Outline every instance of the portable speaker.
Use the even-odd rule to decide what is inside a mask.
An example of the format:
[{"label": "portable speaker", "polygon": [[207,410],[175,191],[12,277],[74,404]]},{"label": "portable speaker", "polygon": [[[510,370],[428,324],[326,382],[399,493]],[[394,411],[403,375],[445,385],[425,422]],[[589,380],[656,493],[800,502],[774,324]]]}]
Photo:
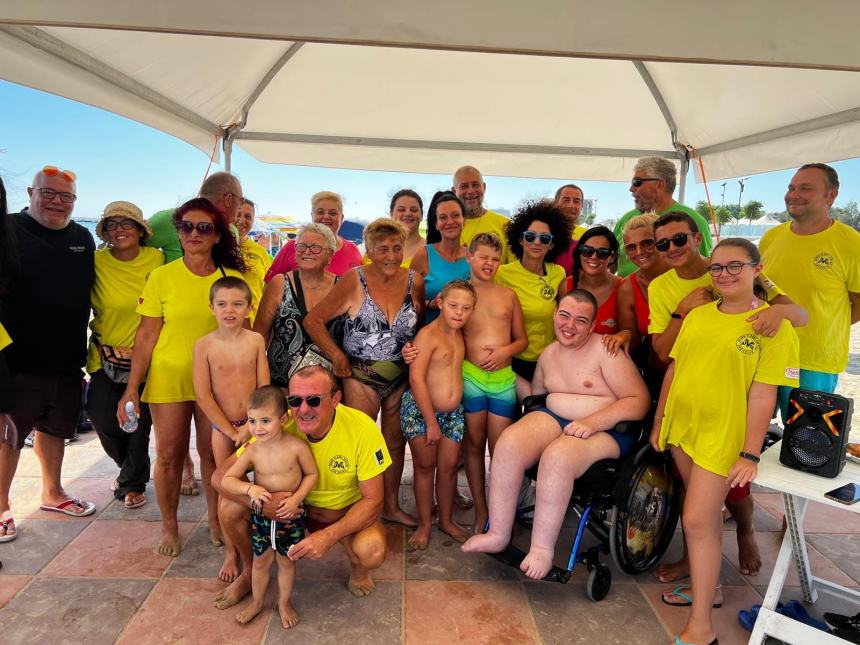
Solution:
[{"label": "portable speaker", "polygon": [[845,449],[850,431],[853,408],[853,400],[834,394],[794,388],[789,394],[789,412],[790,416],[786,422],[780,454],[780,461],[784,466],[830,478],[836,477],[842,470],[846,462]]}]

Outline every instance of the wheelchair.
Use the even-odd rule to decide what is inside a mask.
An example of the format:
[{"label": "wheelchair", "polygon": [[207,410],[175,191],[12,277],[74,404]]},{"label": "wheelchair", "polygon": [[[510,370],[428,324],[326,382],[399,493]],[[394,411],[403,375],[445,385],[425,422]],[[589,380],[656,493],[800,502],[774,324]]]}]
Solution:
[{"label": "wheelchair", "polygon": [[[586,595],[594,602],[600,601],[607,596],[612,583],[611,568],[600,561],[600,555],[608,553],[619,569],[628,574],[635,575],[651,570],[660,560],[673,538],[681,510],[681,480],[675,475],[670,455],[657,453],[648,445],[645,421],[619,423],[615,430],[637,434],[637,443],[623,458],[601,460],[593,464],[575,483],[569,507],[579,519],[566,570],[554,565],[543,580],[566,584],[570,578],[576,564],[584,564],[589,572],[586,585]],[[490,555],[501,562],[518,568],[526,554],[510,543],[504,551]],[[535,510],[533,505],[516,509],[516,523],[531,529],[531,521],[527,515]],[[544,397],[526,397],[524,414],[543,406]],[[599,544],[581,551],[580,547],[586,530],[598,538]],[[530,480],[537,480],[537,464],[525,473]]]}]

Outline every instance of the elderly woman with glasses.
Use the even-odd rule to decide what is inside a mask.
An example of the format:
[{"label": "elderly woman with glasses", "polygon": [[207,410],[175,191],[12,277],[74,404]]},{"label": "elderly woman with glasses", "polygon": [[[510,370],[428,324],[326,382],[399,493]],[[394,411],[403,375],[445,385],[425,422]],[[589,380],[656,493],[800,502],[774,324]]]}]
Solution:
[{"label": "elderly woman with glasses", "polygon": [[298,268],[286,274],[275,275],[265,287],[254,329],[267,340],[267,353],[272,383],[286,390],[292,373],[312,363],[320,363],[330,368],[330,364],[310,338],[304,327],[304,316],[329,294],[339,277],[326,270],[336,247],[336,238],[329,228],[321,224],[308,224],[299,229],[294,246]]},{"label": "elderly woman with glasses", "polygon": [[512,359],[512,369],[517,375],[517,396],[520,401],[531,394],[531,384],[539,355],[554,339],[552,320],[558,300],[567,292],[564,269],[553,261],[570,245],[572,223],[559,208],[547,200],[527,204],[516,213],[506,227],[506,237],[510,251],[516,256],[516,260],[501,266],[496,274],[496,282],[514,290],[522,306],[526,332],[529,343],[525,351]]},{"label": "elderly woman with glasses", "polygon": [[[313,223],[321,224],[329,228],[336,238],[336,248],[331,257],[327,270],[337,276],[341,276],[351,269],[362,265],[362,256],[355,244],[339,236],[338,232],[344,220],[342,197],[336,193],[328,191],[322,191],[313,195],[311,199],[312,209],[311,214]],[[296,255],[295,240],[290,240],[278,253],[266,276],[266,281],[270,281],[274,276],[296,270],[298,266]]]},{"label": "elderly woman with glasses", "polygon": [[[178,207],[173,216],[183,250],[183,257],[151,271],[136,310],[142,317],[135,338],[131,369],[125,392],[118,404],[117,416],[121,426],[129,422],[124,406],[131,401],[139,417],[141,400],[149,404],[156,435],[156,462],[154,474],[158,504],[162,518],[162,537],[157,548],[159,554],[177,556],[181,550],[177,514],[183,464],[189,446],[191,419],[195,421],[196,441],[207,499],[210,537],[213,544],[222,544],[217,512],[217,494],[210,484],[215,465],[211,442],[211,424],[197,404],[192,377],[192,355],[194,342],[218,326],[208,306],[210,288],[218,278],[229,275],[241,278],[247,268],[236,238],[229,230],[225,216],[206,198],[195,198]],[[142,395],[138,397],[138,391],[145,378],[146,382]]]}]

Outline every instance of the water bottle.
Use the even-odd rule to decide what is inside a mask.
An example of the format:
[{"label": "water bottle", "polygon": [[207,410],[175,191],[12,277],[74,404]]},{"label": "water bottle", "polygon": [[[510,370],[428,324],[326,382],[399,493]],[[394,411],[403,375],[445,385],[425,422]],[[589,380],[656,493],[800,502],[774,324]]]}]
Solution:
[{"label": "water bottle", "polygon": [[122,429],[127,433],[132,433],[136,431],[138,427],[138,418],[134,408],[134,402],[128,401],[125,406],[125,411],[128,418],[128,422],[122,425]]}]

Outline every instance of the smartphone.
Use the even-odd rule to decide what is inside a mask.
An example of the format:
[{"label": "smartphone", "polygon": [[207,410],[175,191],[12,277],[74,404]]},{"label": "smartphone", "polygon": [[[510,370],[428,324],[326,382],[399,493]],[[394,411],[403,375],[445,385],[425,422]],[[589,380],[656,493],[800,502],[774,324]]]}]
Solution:
[{"label": "smartphone", "polygon": [[847,505],[851,505],[860,501],[860,484],[850,483],[825,493],[825,497]]}]

